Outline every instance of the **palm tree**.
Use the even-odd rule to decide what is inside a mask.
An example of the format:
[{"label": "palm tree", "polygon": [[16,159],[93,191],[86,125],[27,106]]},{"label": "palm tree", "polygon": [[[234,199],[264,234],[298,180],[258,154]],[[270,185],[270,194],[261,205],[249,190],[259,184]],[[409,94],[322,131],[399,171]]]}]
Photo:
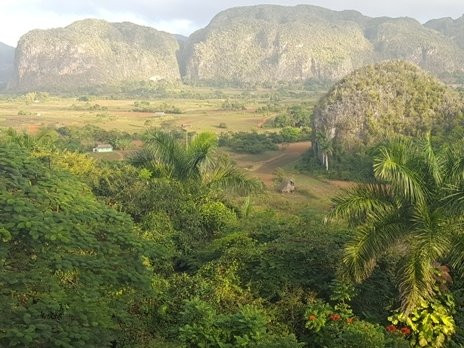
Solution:
[{"label": "palm tree", "polygon": [[326,171],[329,171],[329,158],[333,153],[333,145],[332,141],[328,135],[324,133],[320,132],[319,131],[316,135],[318,149],[320,149],[322,156],[322,162],[323,166],[326,168]]},{"label": "palm tree", "polygon": [[173,133],[155,132],[147,136],[145,148],[137,153],[132,159],[132,163],[138,166],[142,166],[151,170],[160,176],[167,177],[186,183],[192,183],[213,189],[233,191],[243,193],[247,193],[259,190],[262,184],[257,180],[249,178],[231,162],[229,158],[217,152],[217,139],[214,134],[205,132],[184,141],[177,139]]},{"label": "palm tree", "polygon": [[399,287],[403,310],[408,311],[424,300],[429,300],[436,295],[434,285],[436,281],[437,267],[441,262],[446,262],[462,275],[464,262],[464,216],[463,212],[464,200],[464,157],[460,149],[447,148],[438,152],[434,151],[429,136],[425,140],[415,143],[405,140],[397,140],[379,149],[379,153],[374,159],[374,171],[375,179],[373,183],[360,185],[335,198],[334,205],[329,217],[340,217],[348,220],[352,226],[356,227],[354,237],[346,247],[343,262],[345,274],[358,283],[369,277],[375,267],[377,261],[386,251],[394,249],[401,254],[401,260],[398,270]]}]

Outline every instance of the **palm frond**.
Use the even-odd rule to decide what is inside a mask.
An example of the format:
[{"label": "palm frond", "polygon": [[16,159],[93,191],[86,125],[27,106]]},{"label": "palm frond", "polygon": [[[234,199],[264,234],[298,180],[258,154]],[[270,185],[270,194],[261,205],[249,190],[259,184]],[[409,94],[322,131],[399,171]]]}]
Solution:
[{"label": "palm frond", "polygon": [[329,219],[340,218],[348,219],[352,224],[363,223],[368,214],[384,211],[396,203],[393,197],[390,187],[383,184],[364,184],[349,190],[344,191],[339,195],[332,199],[333,207],[327,216]]},{"label": "palm frond", "polygon": [[367,222],[356,229],[354,237],[346,246],[343,261],[345,275],[349,278],[357,282],[361,282],[370,276],[376,264],[378,258],[382,256],[386,251],[400,239],[405,237],[404,226],[398,219],[399,212],[394,208],[389,211],[385,211],[381,214],[371,214]]},{"label": "palm frond", "polygon": [[249,177],[240,169],[226,157],[220,157],[213,163],[208,166],[203,167],[202,178],[203,176],[203,182],[207,187],[222,190],[226,190],[241,194],[248,194],[262,190],[263,186],[259,180]]},{"label": "palm frond", "polygon": [[157,132],[152,134],[147,140],[148,146],[152,147],[156,161],[161,167],[169,169],[173,177],[179,180],[185,180],[190,178],[192,170],[189,165],[187,156],[184,149],[173,134],[162,132]]},{"label": "palm frond", "polygon": [[203,163],[207,164],[211,160],[211,156],[213,152],[217,145],[217,138],[214,134],[205,132],[206,133],[201,133],[195,137],[193,139],[188,145],[188,149],[186,151],[186,163],[187,167],[186,169],[189,173],[190,178],[191,177],[195,176],[200,177],[200,167]]},{"label": "palm frond", "polygon": [[402,305],[404,310],[410,310],[421,301],[428,300],[434,296],[434,286],[436,282],[434,264],[445,256],[451,248],[447,222],[440,211],[430,211],[427,206],[416,206],[411,215],[411,222],[410,226],[414,238],[408,241],[410,245],[410,252],[405,256],[400,269],[400,282],[399,286],[402,297]]},{"label": "palm frond", "polygon": [[449,259],[450,265],[462,275],[464,274],[464,217],[460,216],[452,221],[452,224],[451,224],[445,228],[450,232],[450,244],[452,247],[449,255]]},{"label": "palm frond", "polygon": [[439,186],[443,181],[445,165],[443,157],[436,154],[433,148],[431,139],[431,135],[432,134],[428,133],[424,140],[421,142],[420,147],[422,151],[425,158],[424,162],[429,175],[429,176],[433,178],[436,186]]},{"label": "palm frond", "polygon": [[434,296],[434,292],[433,285],[435,281],[434,275],[435,273],[435,269],[433,265],[433,260],[430,260],[423,251],[416,247],[412,252],[403,259],[400,265],[398,274],[399,276],[399,290],[401,295],[403,311],[410,312],[416,306],[422,302],[427,300]]},{"label": "palm frond", "polygon": [[374,159],[374,174],[378,180],[387,182],[398,194],[411,202],[425,202],[426,198],[424,183],[419,173],[415,170],[414,166],[415,154],[410,153],[413,152],[407,148],[411,145],[404,141],[398,141],[390,145],[379,148],[379,154]]}]

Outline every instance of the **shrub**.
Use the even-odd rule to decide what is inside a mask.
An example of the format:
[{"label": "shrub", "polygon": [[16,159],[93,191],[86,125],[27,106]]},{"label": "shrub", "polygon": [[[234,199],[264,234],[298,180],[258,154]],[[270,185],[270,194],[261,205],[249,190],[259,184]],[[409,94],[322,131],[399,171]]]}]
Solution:
[{"label": "shrub", "polygon": [[266,134],[261,134],[254,132],[240,132],[236,133],[221,134],[219,138],[219,146],[229,147],[232,151],[240,153],[248,153],[257,154],[262,153],[266,151],[270,151],[277,150],[278,146],[274,142],[272,138]]},{"label": "shrub", "polygon": [[214,201],[212,202],[208,202],[200,206],[200,213],[202,221],[203,226],[208,232],[212,234],[216,234],[224,230],[228,226],[232,225],[236,220],[236,215],[228,208],[221,202]]},{"label": "shrub", "polygon": [[385,348],[385,336],[381,327],[364,321],[355,321],[350,324],[340,323],[336,323],[325,326],[321,331],[316,341],[321,347],[342,348],[350,347],[363,348]]},{"label": "shrub", "polygon": [[455,302],[452,294],[446,294],[428,303],[423,303],[415,310],[409,314],[398,312],[389,318],[392,324],[387,327],[390,331],[399,331],[408,339],[413,347],[434,347],[438,348],[446,346],[456,331],[456,325],[453,316],[455,309]]},{"label": "shrub", "polygon": [[198,299],[187,301],[181,314],[181,317],[184,324],[180,329],[180,341],[191,347],[270,347],[283,347],[292,348],[301,347],[293,335],[279,334],[272,333],[267,329],[270,322],[270,318],[264,311],[253,306],[247,305],[243,306],[238,312],[230,314],[218,314],[211,305]]},{"label": "shrub", "polygon": [[221,105],[222,110],[229,111],[237,111],[246,110],[246,108],[244,104],[237,101],[231,101],[228,99]]}]

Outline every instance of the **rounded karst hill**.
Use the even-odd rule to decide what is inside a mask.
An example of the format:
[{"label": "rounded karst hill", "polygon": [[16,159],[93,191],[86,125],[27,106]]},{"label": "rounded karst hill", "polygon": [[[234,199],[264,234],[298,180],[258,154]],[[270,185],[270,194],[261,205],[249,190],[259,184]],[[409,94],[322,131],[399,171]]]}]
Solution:
[{"label": "rounded karst hill", "polygon": [[76,22],[64,28],[45,30],[34,30],[24,35],[19,41],[16,53],[17,79],[17,86],[19,90],[73,90],[92,86],[107,85],[116,85],[126,81],[166,80],[170,81],[179,80],[180,76],[176,55],[179,48],[179,44],[173,35],[127,22],[123,23],[109,23],[102,20],[88,19]]},{"label": "rounded karst hill", "polygon": [[464,105],[462,96],[454,89],[445,85],[415,65],[401,61],[391,61],[364,67],[350,74],[334,86],[319,102],[315,109],[312,122],[315,133],[321,133],[327,139],[332,139],[334,146],[344,151],[351,150],[364,145],[372,145],[396,134],[411,136],[420,136],[430,131],[436,133],[445,134],[453,128],[462,117]]}]

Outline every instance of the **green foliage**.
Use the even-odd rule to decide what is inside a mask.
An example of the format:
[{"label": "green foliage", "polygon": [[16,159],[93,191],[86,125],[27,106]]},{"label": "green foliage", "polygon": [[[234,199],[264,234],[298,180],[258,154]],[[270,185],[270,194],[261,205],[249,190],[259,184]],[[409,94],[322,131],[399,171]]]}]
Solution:
[{"label": "green foliage", "polygon": [[83,127],[62,127],[57,129],[56,131],[59,135],[58,139],[54,142],[54,146],[63,149],[82,152],[91,152],[93,147],[99,143],[111,144],[115,150],[128,150],[132,148],[132,142],[139,137],[135,134],[128,134],[130,133],[114,130],[106,130],[92,125],[88,125]]},{"label": "green foliage", "polygon": [[147,101],[139,101],[141,102],[136,101],[135,103],[134,101],[134,108],[131,110],[135,112],[151,113],[155,113],[159,112],[169,114],[182,114],[182,110],[176,106],[165,103],[155,106],[151,105],[151,103]]},{"label": "green foliage", "polygon": [[214,202],[207,202],[203,204],[199,207],[202,222],[206,230],[213,234],[217,234],[223,231],[227,227],[229,227],[235,223],[237,218],[234,212],[233,212],[222,203],[213,201]]},{"label": "green foliage", "polygon": [[242,153],[250,153],[257,154],[262,153],[266,151],[270,151],[277,150],[278,147],[271,137],[268,134],[252,132],[239,132],[237,133],[222,133],[219,139],[219,146],[227,147],[235,152]]},{"label": "green foliage", "polygon": [[241,224],[241,232],[228,233],[212,242],[207,249],[203,249],[197,256],[202,262],[219,259],[223,262],[239,262],[239,273],[244,282],[250,284],[252,289],[265,299],[275,300],[280,299],[288,289],[302,288],[316,292],[323,297],[328,297],[330,285],[339,262],[342,256],[342,247],[347,238],[347,231],[335,229],[325,229],[322,234],[319,219],[312,215],[304,216],[281,216],[271,212],[253,214]]},{"label": "green foliage", "polygon": [[355,321],[351,324],[344,324],[337,323],[328,325],[321,330],[320,335],[320,339],[316,340],[319,347],[325,347],[342,348],[346,347],[373,348],[381,348],[386,347],[385,336],[382,328],[373,324],[363,321]]},{"label": "green foliage", "polygon": [[223,104],[222,103],[221,109],[225,111],[237,111],[246,110],[246,108],[244,104],[234,100],[232,102],[230,99],[226,99]]},{"label": "green foliage", "polygon": [[330,143],[324,144],[328,146],[321,147],[333,151],[329,159],[329,170],[325,167],[323,159],[323,153],[314,150],[318,147],[317,142],[313,147],[313,151],[309,151],[305,153],[302,160],[297,166],[301,171],[309,172],[314,175],[322,175],[330,179],[345,180],[359,182],[364,182],[372,180],[373,174],[372,166],[373,166],[372,154],[375,152],[375,148],[369,148],[365,150],[361,150],[354,153],[340,150],[334,151],[334,149],[330,147]]},{"label": "green foliage", "polygon": [[0,253],[0,285],[1,326],[0,346],[106,346],[112,342],[127,340],[124,328],[132,325],[135,318],[130,315],[129,308],[137,303],[136,290],[141,298],[148,289],[147,271],[140,261],[144,252],[142,241],[137,235],[135,227],[129,218],[96,201],[86,186],[82,184],[66,172],[49,168],[46,162],[31,156],[23,147],[2,142],[0,146],[0,230],[2,235]]},{"label": "green foliage", "polygon": [[37,116],[37,114],[36,113],[28,112],[30,111],[21,110],[19,111],[18,112],[18,116]]},{"label": "green foliage", "polygon": [[291,127],[285,127],[280,131],[280,135],[283,141],[284,142],[288,143],[300,141],[305,140],[309,140],[309,133],[307,130],[303,130],[299,128]]},{"label": "green foliage", "polygon": [[[323,216],[314,213],[310,207],[289,212],[266,210],[268,197],[251,195],[244,200],[234,194],[255,186],[235,165],[216,149],[216,138],[210,134],[160,133],[149,131],[144,138],[146,146],[130,161],[105,162],[68,149],[111,136],[123,141],[126,134],[89,128],[41,129],[35,136],[8,131],[1,134],[0,159],[0,307],[0,346],[38,346],[249,347],[300,347],[306,345],[312,347],[404,347],[408,344],[400,330],[407,325],[412,331],[407,338],[426,337],[433,342],[446,330],[446,343],[460,345],[462,338],[460,310],[463,304],[458,277],[452,287],[449,279],[462,271],[461,220],[464,199],[462,179],[463,158],[460,146],[433,147],[429,141],[391,144],[378,149],[374,170],[377,182],[353,190],[356,199],[341,198],[334,214],[346,218],[349,225],[323,224]],[[394,316],[398,322],[396,331],[383,329],[389,311],[399,304],[393,281],[405,275],[426,273],[430,264],[433,285],[454,298],[456,313],[450,303],[429,301],[424,308],[418,306]],[[333,279],[346,275],[346,265],[355,265],[361,276],[373,271],[370,280],[358,286]],[[452,253],[443,253],[426,261],[423,269],[415,249],[425,258],[451,245]],[[398,225],[399,242],[389,243],[392,231],[384,221]],[[360,251],[360,258],[348,263],[347,250]],[[430,279],[426,277],[417,284],[425,290]],[[414,273],[404,266],[413,257]],[[407,284],[404,280],[398,288],[403,294]],[[348,249],[359,242],[365,243],[358,249]],[[373,238],[366,228],[374,226]],[[375,221],[386,216],[392,219]],[[448,268],[434,261],[449,264]]]},{"label": "green foliage", "polygon": [[249,132],[234,132],[223,133],[220,135],[218,144],[223,147],[227,147],[231,150],[238,153],[244,153],[259,154],[268,151],[273,151],[278,150],[278,144],[285,143],[289,143],[309,140],[310,136],[309,129],[303,128],[286,127],[280,130],[280,133],[269,132],[265,133]]},{"label": "green foliage", "polygon": [[391,328],[400,331],[407,336],[412,347],[445,347],[455,333],[456,329],[456,325],[452,315],[455,313],[455,302],[451,294],[440,295],[440,297],[429,302],[423,302],[412,312],[407,314],[399,312],[388,318],[392,324]]},{"label": "green foliage", "polygon": [[135,154],[131,160],[134,165],[147,168],[158,176],[177,180],[195,189],[199,187],[220,190],[234,191],[242,194],[261,190],[261,185],[257,180],[249,178],[226,157],[216,152],[217,142],[216,136],[211,133],[201,133],[192,138],[187,139],[183,142],[177,138],[175,133],[154,132],[147,134],[146,139],[148,145],[143,149]]},{"label": "green foliage", "polygon": [[280,128],[289,127],[303,128],[304,127],[310,127],[311,125],[312,107],[308,104],[303,104],[299,105],[295,105],[288,108],[285,113],[280,114],[275,117],[272,121],[272,126]]},{"label": "green foliage", "polygon": [[270,319],[263,311],[253,306],[244,306],[240,308],[238,312],[232,314],[224,315],[217,314],[211,306],[197,298],[186,303],[181,315],[181,320],[186,323],[180,328],[180,340],[185,343],[190,347],[267,347],[272,341],[276,348],[279,343],[279,347],[300,347],[295,338],[291,335],[283,336],[275,335],[268,331],[268,327]]},{"label": "green foliage", "polygon": [[366,347],[364,348],[376,347],[380,348],[387,347],[408,347],[407,343],[399,337],[392,336],[379,326],[359,319],[354,316],[349,303],[353,293],[352,285],[337,282],[331,300],[336,304],[333,306],[321,300],[314,300],[310,303],[305,312],[306,324],[306,328],[311,332],[310,339],[311,346],[320,347]]}]

